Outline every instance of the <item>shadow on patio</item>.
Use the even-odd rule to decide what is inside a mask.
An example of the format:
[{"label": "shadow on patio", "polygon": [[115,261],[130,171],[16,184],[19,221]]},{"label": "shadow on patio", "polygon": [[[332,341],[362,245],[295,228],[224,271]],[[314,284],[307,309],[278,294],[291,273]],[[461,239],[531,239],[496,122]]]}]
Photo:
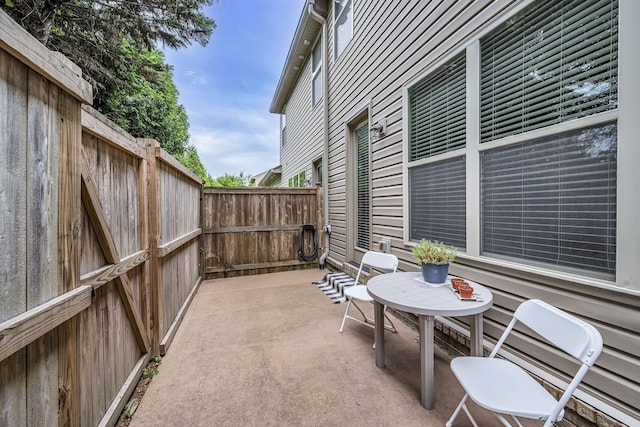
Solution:
[{"label": "shadow on patio", "polygon": [[[131,426],[179,426],[320,425],[324,426],[353,425],[433,426],[443,425],[463,393],[450,371],[448,354],[436,350],[435,384],[438,390],[434,411],[426,411],[420,404],[420,358],[417,333],[397,321],[399,334],[387,334],[386,368],[376,369],[372,329],[349,321],[342,335],[338,331],[345,306],[333,303],[310,282],[323,278],[326,271],[304,270],[298,271],[204,281],[201,285],[168,352],[134,416]],[[471,407],[481,425],[500,425],[493,415]],[[468,426],[468,420],[462,415],[457,418],[456,426]]]}]

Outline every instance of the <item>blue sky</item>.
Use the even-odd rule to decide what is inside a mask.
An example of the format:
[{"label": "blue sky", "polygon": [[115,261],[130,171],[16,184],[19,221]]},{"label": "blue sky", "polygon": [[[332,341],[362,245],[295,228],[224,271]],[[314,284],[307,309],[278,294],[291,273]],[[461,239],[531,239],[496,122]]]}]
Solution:
[{"label": "blue sky", "polygon": [[179,101],[186,109],[190,125],[190,143],[195,145],[206,170],[215,178],[226,173],[237,175],[242,172],[246,175],[255,175],[279,164],[279,115],[269,113],[269,107],[289,49],[305,0],[218,0],[204,12],[215,21],[217,26],[207,46],[194,45],[177,51],[165,50],[166,61],[173,66],[174,80],[180,94]]}]

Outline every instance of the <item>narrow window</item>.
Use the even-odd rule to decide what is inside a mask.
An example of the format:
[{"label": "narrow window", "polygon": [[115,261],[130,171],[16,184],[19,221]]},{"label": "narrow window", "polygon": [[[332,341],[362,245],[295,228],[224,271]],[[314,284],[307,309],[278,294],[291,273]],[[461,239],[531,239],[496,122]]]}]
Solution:
[{"label": "narrow window", "polygon": [[319,159],[314,162],[314,180],[315,184],[322,184],[322,159]]},{"label": "narrow window", "polygon": [[369,135],[368,120],[356,127],[355,133],[356,153],[357,162],[356,175],[356,246],[367,251],[370,247],[370,168],[369,145]]},{"label": "narrow window", "polygon": [[322,97],[322,51],[321,47],[322,43],[321,37],[317,42],[312,52],[312,104],[315,106]]},{"label": "narrow window", "polygon": [[281,132],[281,145],[284,147],[286,143],[286,112],[283,112],[280,117],[281,117],[280,123],[281,125],[280,134]]},{"label": "narrow window", "polygon": [[334,0],[334,42],[335,58],[338,58],[353,36],[353,15],[352,0]]}]

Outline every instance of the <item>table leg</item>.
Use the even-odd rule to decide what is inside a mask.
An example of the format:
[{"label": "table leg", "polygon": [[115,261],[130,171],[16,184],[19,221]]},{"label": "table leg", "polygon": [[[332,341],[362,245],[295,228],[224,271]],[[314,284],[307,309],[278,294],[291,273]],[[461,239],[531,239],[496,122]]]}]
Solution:
[{"label": "table leg", "polygon": [[470,317],[470,353],[472,356],[476,356],[480,357],[483,356],[483,316],[482,312]]},{"label": "table leg", "polygon": [[384,305],[374,300],[374,310],[375,332],[375,341],[376,363],[377,368],[383,368],[385,365],[385,355],[384,332]]},{"label": "table leg", "polygon": [[421,403],[424,408],[429,410],[433,408],[434,398],[434,316],[430,315],[419,315],[420,346],[421,364]]}]

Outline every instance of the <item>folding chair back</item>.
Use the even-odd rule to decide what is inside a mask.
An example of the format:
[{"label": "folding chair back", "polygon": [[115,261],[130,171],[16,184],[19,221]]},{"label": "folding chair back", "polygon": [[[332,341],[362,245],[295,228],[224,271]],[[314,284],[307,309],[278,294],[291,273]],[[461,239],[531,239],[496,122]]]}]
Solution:
[{"label": "folding chair back", "polygon": [[397,270],[398,264],[398,260],[396,256],[389,254],[371,251],[367,251],[363,256],[356,278],[355,283],[358,284],[361,273],[364,265],[371,267],[383,270],[394,272]]},{"label": "folding chair back", "polygon": [[593,326],[557,308],[542,301],[533,299],[525,302],[520,305],[514,314],[514,318],[523,323],[548,341],[588,366],[592,366],[600,354],[603,344],[601,336]]}]

